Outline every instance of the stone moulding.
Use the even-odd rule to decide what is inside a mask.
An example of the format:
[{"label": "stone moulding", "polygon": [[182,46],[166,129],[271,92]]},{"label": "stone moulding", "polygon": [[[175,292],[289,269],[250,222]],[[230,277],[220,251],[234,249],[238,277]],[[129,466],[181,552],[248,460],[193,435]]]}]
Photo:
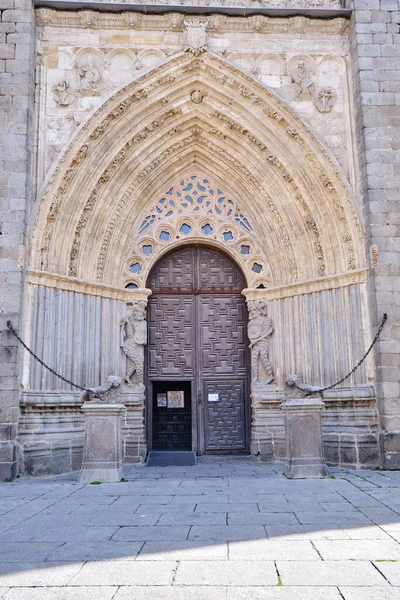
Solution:
[{"label": "stone moulding", "polygon": [[147,297],[151,294],[151,290],[145,288],[141,288],[132,290],[128,290],[115,287],[106,284],[95,282],[89,282],[66,276],[61,276],[57,274],[40,271],[28,270],[26,274],[27,282],[32,285],[38,285],[46,287],[68,291],[115,300],[119,300],[125,302],[130,302],[142,300],[147,300]]},{"label": "stone moulding", "polygon": [[[190,18],[207,21],[209,30],[232,32],[273,33],[298,34],[312,33],[340,35],[347,33],[349,25],[349,19],[340,16],[340,9],[336,8],[338,15],[335,19],[335,8],[325,12],[329,20],[321,18],[310,18],[298,15],[297,8],[295,14],[285,17],[277,16],[257,15],[248,18],[243,16],[226,16],[224,20],[215,25],[211,16],[206,16],[190,12]],[[57,10],[50,8],[36,8],[36,22],[39,27],[60,27],[100,29],[121,29],[162,30],[184,31],[183,20],[177,27],[174,12],[166,15],[154,14],[144,14],[137,18],[135,12],[130,13],[124,12],[117,14],[109,12],[88,11],[84,10],[69,11]],[[127,14],[135,15],[132,26],[128,25]],[[92,15],[91,21],[88,25],[88,13]],[[333,4],[337,0],[324,0]],[[207,7],[209,13],[213,7]],[[166,10],[172,10],[166,6]],[[312,9],[308,12],[312,15]],[[181,11],[184,6],[180,6]],[[347,12],[345,16],[350,16]]]},{"label": "stone moulding", "polygon": [[248,288],[243,290],[242,294],[246,297],[246,301],[259,300],[263,299],[267,301],[287,298],[304,294],[309,294],[326,290],[344,287],[351,285],[365,283],[368,277],[368,269],[358,269],[360,270],[351,271],[334,275],[297,283],[293,285],[287,285],[279,287],[275,287],[270,289],[260,289]]},{"label": "stone moulding", "polygon": [[[95,296],[128,302],[146,300],[151,293],[148,288],[131,289],[127,290],[96,282],[89,282],[70,277],[42,271],[36,271],[30,269],[26,272],[27,282],[32,285],[36,285]],[[366,283],[368,274],[367,268],[358,270],[301,282],[295,284],[267,289],[246,288],[242,292],[247,301],[256,300],[263,300],[268,301],[285,298],[353,285]]]}]

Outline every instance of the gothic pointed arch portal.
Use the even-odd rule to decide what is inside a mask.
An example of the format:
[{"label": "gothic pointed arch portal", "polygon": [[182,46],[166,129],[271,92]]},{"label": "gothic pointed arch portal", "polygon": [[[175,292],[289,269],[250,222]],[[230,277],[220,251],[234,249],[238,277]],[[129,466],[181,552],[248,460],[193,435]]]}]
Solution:
[{"label": "gothic pointed arch portal", "polygon": [[[243,293],[255,328],[263,321],[269,342],[251,354],[251,400],[252,404],[251,449],[255,456],[280,458],[285,454],[281,403],[286,373],[300,373],[304,380],[327,386],[351,370],[370,341],[363,337],[368,330],[365,254],[358,206],[338,164],[311,130],[278,96],[222,58],[206,52],[196,56],[181,51],[124,86],[103,103],[77,131],[45,183],[34,214],[28,257],[25,336],[38,356],[86,388],[99,384],[110,374],[120,375],[127,383],[123,398],[128,410],[124,434],[125,461],[135,462],[147,454],[143,414],[145,399],[143,382],[121,343],[120,324],[135,313],[135,302],[143,309],[152,291],[146,287],[151,270],[172,252],[205,245],[214,252],[221,252],[243,273]],[[338,390],[330,405],[331,423],[328,451],[336,461],[342,428],[337,424],[351,419],[346,410],[359,414],[354,444],[369,444],[367,433],[376,428],[372,365],[363,365],[348,383],[350,390]],[[55,407],[65,402],[71,412],[79,410],[79,396],[26,356],[23,372],[22,404],[48,407],[48,393]],[[364,413],[359,398],[369,407]],[[143,356],[143,342],[136,355]]]},{"label": "gothic pointed arch portal", "polygon": [[152,292],[148,304],[147,389],[147,444],[149,449],[162,450],[195,450],[198,454],[211,453],[248,453],[250,444],[249,427],[250,415],[247,322],[247,312],[245,298],[241,293],[245,286],[245,279],[239,268],[225,253],[203,245],[186,245],[161,258],[152,269],[146,285]]}]

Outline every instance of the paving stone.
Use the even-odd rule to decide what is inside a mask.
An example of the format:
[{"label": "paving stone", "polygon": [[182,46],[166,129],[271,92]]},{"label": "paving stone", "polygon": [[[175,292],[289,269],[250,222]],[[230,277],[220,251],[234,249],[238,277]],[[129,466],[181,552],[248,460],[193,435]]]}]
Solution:
[{"label": "paving stone", "polygon": [[321,559],[317,552],[309,541],[285,541],[265,539],[266,540],[254,540],[243,542],[229,542],[229,560],[247,560],[251,561],[256,560],[307,560],[320,561]]},{"label": "paving stone", "polygon": [[400,544],[393,540],[388,539],[386,540],[378,539],[380,540],[317,540],[313,543],[324,560],[400,560]]},{"label": "paving stone", "polygon": [[68,584],[73,576],[81,569],[83,563],[77,563],[65,565],[64,564],[47,562],[39,563],[20,562],[17,569],[12,563],[0,563],[0,586],[8,586],[12,587],[25,586],[44,587],[51,586],[63,586]]},{"label": "paving stone", "polygon": [[251,587],[246,588],[229,588],[227,591],[227,600],[342,600],[337,588],[322,588],[310,587],[306,588],[300,587],[292,587],[288,588],[282,587],[272,587],[263,589]]},{"label": "paving stone", "polygon": [[386,532],[381,528],[375,525],[371,525],[366,527],[366,526],[350,528],[345,528],[343,529],[349,538],[357,540],[364,540],[385,539],[392,539],[390,534]]},{"label": "paving stone", "polygon": [[284,586],[339,586],[343,585],[358,586],[364,586],[367,581],[369,586],[384,586],[386,582],[383,576],[381,576],[371,563],[363,561],[352,562],[348,561],[321,561],[316,569],[315,564],[308,561],[277,561],[277,568],[279,572]]},{"label": "paving stone", "polygon": [[62,527],[49,529],[38,527],[31,529],[27,527],[19,526],[12,531],[12,540],[18,541],[53,542],[57,541],[62,542],[73,541],[77,542],[88,541],[104,541],[110,539],[113,534],[118,530],[118,526],[92,527],[77,527],[73,528],[69,527]]},{"label": "paving stone", "polygon": [[7,600],[112,600],[118,588],[109,586],[97,587],[80,587],[82,588],[66,587],[34,588],[14,588],[10,590],[7,596]]},{"label": "paving stone", "polygon": [[[384,561],[380,562],[374,561],[375,566],[383,575],[389,582],[393,586],[400,586],[400,561],[394,562],[388,562]],[[400,591],[396,591],[400,595]]]},{"label": "paving stone", "polygon": [[182,587],[174,585],[173,587],[155,587],[151,586],[131,588],[133,587],[121,587],[113,600],[201,600],[226,600],[226,590],[223,588],[217,588],[209,586],[205,587],[196,586]]},{"label": "paving stone", "polygon": [[304,525],[299,524],[295,525],[265,525],[268,537],[272,539],[277,538],[290,540],[303,539],[309,540],[322,539],[348,539],[347,534],[341,529],[330,524],[326,526],[322,524],[320,526],[310,525]]},{"label": "paving stone", "polygon": [[290,524],[297,525],[298,521],[293,513],[259,513],[255,514],[249,513],[230,513],[228,515],[228,525],[266,525],[270,524],[275,525],[283,525]]},{"label": "paving stone", "polygon": [[96,542],[90,543],[81,541],[78,545],[74,542],[68,542],[61,546],[53,553],[52,558],[54,561],[65,562],[71,562],[76,561],[81,562],[101,560],[123,559],[124,560],[134,560],[143,546],[143,542],[122,542],[113,541],[109,542]]},{"label": "paving stone", "polygon": [[139,512],[132,514],[126,511],[114,511],[110,509],[107,514],[97,512],[85,521],[87,526],[108,526],[112,525],[119,526],[140,526],[155,525],[158,521],[161,515],[154,513],[146,514]]},{"label": "paving stone", "polygon": [[391,587],[344,587],[340,586],[340,591],[344,600],[395,600],[399,597],[398,592]]},{"label": "paving stone", "polygon": [[[195,513],[177,515],[173,514],[165,514],[161,515],[156,526],[163,525],[218,525],[222,526],[227,524],[227,513],[199,513],[195,512]],[[252,516],[258,516],[257,514]]]},{"label": "paving stone", "polygon": [[171,585],[174,573],[177,566],[177,562],[171,561],[158,562],[154,561],[136,563],[138,562],[120,560],[122,561],[107,561],[92,563],[86,563],[76,575],[72,579],[69,583],[74,586],[85,586],[98,585],[96,586],[130,585],[134,586],[141,585]]},{"label": "paving stone", "polygon": [[182,541],[186,540],[190,529],[189,526],[152,526],[147,527],[121,527],[113,537],[113,540],[118,541]]},{"label": "paving stone", "polygon": [[230,512],[249,513],[253,514],[255,513],[259,513],[259,511],[257,503],[243,503],[235,505],[228,503],[220,503],[198,502],[196,508],[196,512],[202,513],[211,512],[222,512],[226,513]]},{"label": "paving stone", "polygon": [[[191,504],[175,504],[177,505],[147,504],[148,505],[143,504],[138,507],[137,512],[141,514],[166,514],[170,513],[175,514],[190,514],[194,512],[196,507],[195,503]],[[202,512],[200,509],[198,512]]]},{"label": "paving stone", "polygon": [[49,557],[55,558],[54,557],[55,550],[60,546],[60,543],[38,543],[12,542],[2,540],[0,546],[0,563],[10,563],[29,562],[27,561],[36,562],[43,561]]},{"label": "paving stone", "polygon": [[190,531],[188,540],[222,541],[229,541],[234,540],[234,541],[258,539],[267,537],[266,532],[263,526],[226,526],[222,527],[218,526],[193,526]]},{"label": "paving stone", "polygon": [[212,544],[204,542],[146,542],[137,558],[138,561],[151,560],[219,560],[227,560],[228,556],[228,547],[227,543],[216,544]]},{"label": "paving stone", "polygon": [[278,581],[276,570],[273,561],[231,561],[227,562],[201,561],[182,561],[179,564],[174,583],[177,585],[207,585],[230,586],[237,586],[250,585],[255,586],[276,585]]}]

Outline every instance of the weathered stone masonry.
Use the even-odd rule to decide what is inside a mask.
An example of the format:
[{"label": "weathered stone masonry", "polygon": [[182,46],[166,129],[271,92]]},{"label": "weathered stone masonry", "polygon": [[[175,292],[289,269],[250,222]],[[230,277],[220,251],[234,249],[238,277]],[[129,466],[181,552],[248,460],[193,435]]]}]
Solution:
[{"label": "weathered stone masonry", "polygon": [[[270,353],[275,382],[252,388],[252,454],[263,461],[284,457],[283,413],[280,409],[285,375],[294,370],[310,383],[327,385],[347,372],[362,355],[385,311],[389,318],[373,360],[369,359],[348,383],[323,395],[326,406],[323,418],[325,456],[331,464],[400,467],[400,237],[400,12],[398,0],[355,0],[350,21],[344,13],[331,20],[300,15],[304,8],[341,10],[337,0],[280,2],[289,11],[286,18],[261,13],[246,18],[200,12],[190,19],[207,21],[206,52],[187,53],[183,7],[167,15],[140,14],[137,6],[123,13],[87,10],[77,4],[75,12],[41,8],[34,13],[31,0],[0,0],[0,480],[16,476],[17,466],[30,475],[78,470],[82,461],[83,419],[79,392],[60,382],[21,352],[5,325],[10,318],[37,353],[64,375],[83,385],[98,385],[106,375],[127,373],[119,338],[119,325],[129,301],[144,294],[148,269],[169,245],[158,239],[160,223],[137,234],[147,211],[181,175],[194,167],[214,175],[218,184],[236,199],[255,226],[245,241],[252,254],[240,256],[240,240],[214,242],[242,264],[249,288],[246,298],[266,301],[275,328]],[[124,460],[137,462],[146,454],[142,390],[125,390]],[[212,222],[216,234],[241,231],[222,216]],[[206,243],[199,223],[187,213],[193,243]],[[164,221],[172,239],[178,240],[180,222]],[[139,274],[130,271],[131,263],[142,265]],[[144,246],[152,245],[152,254],[143,254]],[[254,263],[263,271],[259,274],[251,269]]]},{"label": "weathered stone masonry", "polygon": [[400,8],[398,0],[355,0],[351,32],[351,46],[355,79],[358,137],[358,154],[362,169],[361,185],[363,190],[367,251],[370,255],[371,264],[369,288],[372,322],[376,326],[383,312],[387,312],[389,319],[376,353],[377,378],[376,391],[382,431],[381,438],[382,463],[385,468],[400,468],[400,263],[399,259],[400,243],[399,231],[400,223]]},{"label": "weathered stone masonry", "polygon": [[20,353],[15,340],[6,330],[6,321],[11,318],[16,325],[21,325],[23,283],[27,222],[32,200],[32,170],[34,77],[35,35],[34,11],[30,0],[1,0],[0,47],[0,210],[0,400],[0,480],[16,475],[16,446],[14,442],[19,416],[20,374]]}]

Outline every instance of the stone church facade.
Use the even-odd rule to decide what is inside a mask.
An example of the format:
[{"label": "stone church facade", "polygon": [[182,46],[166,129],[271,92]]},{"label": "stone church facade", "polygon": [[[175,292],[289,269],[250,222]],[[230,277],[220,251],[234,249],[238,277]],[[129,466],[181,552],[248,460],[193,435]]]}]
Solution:
[{"label": "stone church facade", "polygon": [[343,7],[339,0],[279,0],[175,3],[96,2],[96,10],[85,10],[85,2],[41,1],[34,7],[30,0],[1,0],[0,49],[1,175],[0,290],[0,478],[13,478],[17,472],[35,475],[67,472],[81,467],[84,431],[81,391],[56,377],[19,346],[6,324],[9,319],[32,351],[64,378],[83,387],[99,385],[110,375],[120,375],[126,414],[123,429],[125,463],[142,461],[150,449],[194,449],[198,454],[251,453],[255,460],[280,460],[286,455],[282,405],[286,375],[294,372],[313,385],[329,386],[349,372],[366,351],[385,312],[389,318],[376,347],[359,369],[342,384],[324,393],[323,434],[325,456],[329,464],[356,467],[400,468],[399,323],[400,46],[398,0],[357,0]]}]

